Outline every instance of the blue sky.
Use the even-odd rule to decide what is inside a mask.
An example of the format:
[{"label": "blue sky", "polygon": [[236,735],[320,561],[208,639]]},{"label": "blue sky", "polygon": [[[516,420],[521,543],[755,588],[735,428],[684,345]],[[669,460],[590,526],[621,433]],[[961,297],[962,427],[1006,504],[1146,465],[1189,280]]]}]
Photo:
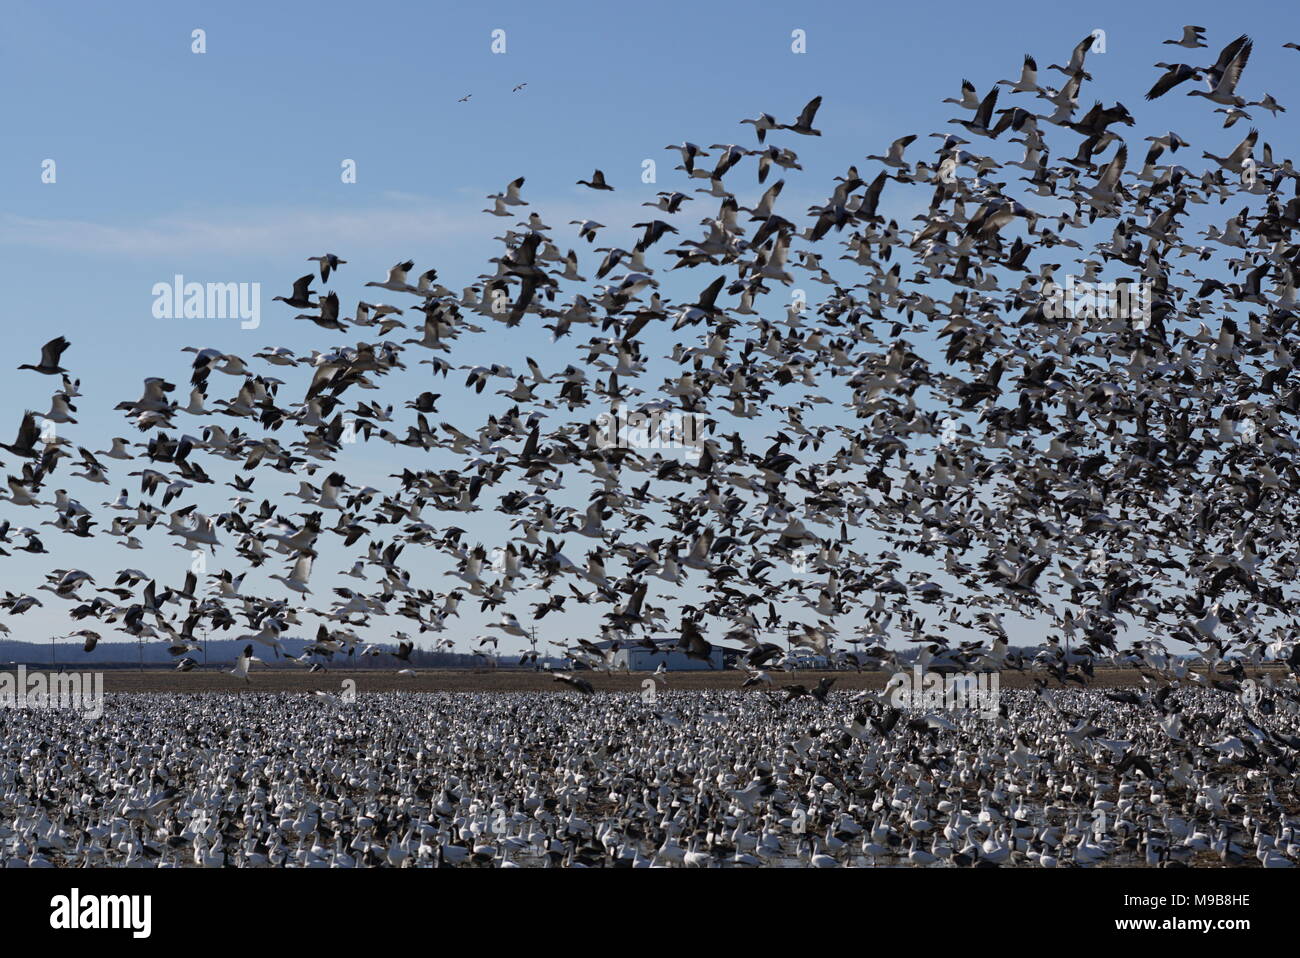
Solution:
[{"label": "blue sky", "polygon": [[[1173,128],[1200,149],[1226,154],[1251,124],[1221,130],[1207,102],[1175,92],[1152,106],[1142,100],[1160,58],[1205,63],[1241,31],[1257,40],[1244,87],[1290,105],[1300,54],[1280,44],[1300,38],[1300,12],[1277,8],[1262,14],[1219,4],[1144,5],[764,3],[502,4],[202,3],[65,4],[11,0],[0,13],[0,80],[9,92],[0,107],[5,147],[0,153],[0,278],[5,294],[8,367],[34,361],[41,343],[59,333],[73,341],[64,361],[83,381],[78,441],[99,450],[107,436],[127,434],[112,404],[136,397],[144,375],[164,375],[185,388],[183,345],[211,345],[246,357],[269,344],[324,349],[343,339],[287,318],[292,312],[269,301],[309,266],[304,258],[329,250],[348,260],[339,290],[349,310],[364,283],[408,256],[454,289],[471,282],[498,250],[503,221],[481,214],[487,195],[524,174],[526,195],[566,247],[582,247],[566,222],[582,212],[614,227],[639,219],[655,190],[680,186],[670,172],[677,156],[661,148],[682,141],[753,144],[753,132],[737,121],[764,111],[789,121],[812,95],[822,94],[821,139],[797,138],[804,171],[783,198],[795,211],[824,197],[832,177],[904,134],[945,130],[963,76],[983,94],[994,80],[1017,77],[1023,53],[1036,54],[1044,83],[1062,78],[1046,71],[1095,27],[1107,31],[1107,52],[1089,57],[1096,97],[1122,100],[1138,119],[1129,142]],[[178,273],[198,282],[261,282],[264,320],[259,330],[240,330],[233,320],[155,320],[150,289]],[[9,440],[24,407],[45,409],[53,382],[24,372],[0,375],[0,429]],[[1291,107],[1280,119],[1256,109],[1254,122],[1281,156],[1296,153]],[[1209,49],[1190,51],[1159,44],[1178,35],[1183,22],[1207,27]],[[454,405],[470,395],[455,381],[438,381],[446,419],[464,424]],[[83,544],[50,534],[51,561],[78,564]],[[596,196],[573,182],[602,168],[617,192]],[[517,342],[545,365],[553,346],[524,331]],[[492,357],[499,342],[471,346],[462,362]],[[660,164],[657,186],[638,181],[646,157]],[[106,567],[146,564],[137,556],[106,552]],[[357,183],[340,182],[342,160],[357,161]],[[790,52],[794,29],[806,31],[807,53]],[[57,183],[40,182],[45,159],[57,162]],[[492,30],[506,32],[506,53],[491,53]],[[206,53],[190,52],[194,29],[206,32]],[[357,479],[393,461],[354,465]],[[83,497],[97,506],[104,488]]]}]

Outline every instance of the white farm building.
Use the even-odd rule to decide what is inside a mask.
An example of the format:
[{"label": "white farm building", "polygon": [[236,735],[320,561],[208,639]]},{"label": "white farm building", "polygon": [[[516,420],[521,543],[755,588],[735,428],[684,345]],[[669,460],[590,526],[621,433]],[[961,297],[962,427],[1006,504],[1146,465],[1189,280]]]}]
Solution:
[{"label": "white farm building", "polygon": [[[709,662],[688,657],[685,652],[676,648],[677,640],[672,638],[650,640],[657,646],[656,650],[647,649],[641,640],[620,642],[620,648],[614,655],[614,668],[632,671],[656,671],[662,663],[665,669],[670,671],[724,669],[723,649],[717,646],[712,647]],[[614,644],[609,641],[595,643],[604,650]]]}]

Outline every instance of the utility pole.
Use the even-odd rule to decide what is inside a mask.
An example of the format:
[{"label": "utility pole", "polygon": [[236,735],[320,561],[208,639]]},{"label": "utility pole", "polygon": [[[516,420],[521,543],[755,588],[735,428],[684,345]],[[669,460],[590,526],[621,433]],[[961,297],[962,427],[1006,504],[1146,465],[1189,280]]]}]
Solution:
[{"label": "utility pole", "polygon": [[56,647],[55,642],[55,637],[51,636],[51,652],[52,656],[51,661],[51,672],[55,671],[57,663]]}]

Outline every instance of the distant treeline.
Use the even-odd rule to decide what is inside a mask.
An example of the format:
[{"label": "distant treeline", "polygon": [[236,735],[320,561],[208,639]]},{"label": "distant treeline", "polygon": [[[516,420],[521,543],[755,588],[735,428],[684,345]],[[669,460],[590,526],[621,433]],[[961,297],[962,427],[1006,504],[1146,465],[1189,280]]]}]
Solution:
[{"label": "distant treeline", "polygon": [[[167,645],[157,640],[147,640],[141,644],[120,641],[102,642],[90,653],[84,652],[81,639],[55,640],[53,653],[50,642],[39,643],[0,639],[0,667],[12,664],[46,667],[50,665],[53,657],[56,664],[63,667],[126,668],[142,664],[148,667],[173,665],[182,657],[169,654]],[[332,660],[321,659],[323,664],[339,668],[392,670],[397,667],[457,669],[491,667],[482,656],[442,651],[437,652],[416,650],[409,656],[409,662],[400,662],[392,655],[336,654]],[[208,665],[231,665],[246,645],[252,644],[256,656],[269,664],[276,662],[275,652],[267,646],[245,641],[214,638],[206,644],[206,661]],[[282,638],[281,643],[289,655],[297,657],[310,642],[297,638]],[[501,655],[498,661],[500,666],[518,667],[519,655]],[[201,666],[205,663],[204,651],[187,653]]]},{"label": "distant treeline", "polygon": [[[55,640],[55,661],[58,666],[77,668],[88,666],[98,668],[158,667],[173,664],[182,657],[170,655],[166,644],[157,640],[148,640],[141,644],[125,641],[102,642],[90,653],[84,653],[81,639]],[[361,656],[359,644],[356,655],[337,654],[330,660],[321,660],[327,667],[392,671],[396,666],[420,669],[490,668],[492,663],[481,656],[451,652],[413,651],[408,662],[401,662],[389,654]],[[45,667],[51,665],[51,642],[29,642],[0,638],[0,668],[11,663]],[[243,640],[213,638],[207,645],[206,665],[231,665],[246,645],[252,644],[256,656],[269,664],[276,662],[275,652],[267,646]],[[310,641],[300,638],[282,638],[281,643],[289,655],[298,657]],[[914,646],[897,651],[898,660],[905,663],[912,663],[921,650]],[[519,667],[519,654],[502,654],[496,662],[502,667]],[[1033,647],[1012,647],[1008,650],[1031,659],[1038,650]],[[554,668],[574,667],[574,663],[558,658],[541,662]],[[200,665],[205,664],[204,651],[187,653]],[[396,643],[380,647],[396,650]]]}]

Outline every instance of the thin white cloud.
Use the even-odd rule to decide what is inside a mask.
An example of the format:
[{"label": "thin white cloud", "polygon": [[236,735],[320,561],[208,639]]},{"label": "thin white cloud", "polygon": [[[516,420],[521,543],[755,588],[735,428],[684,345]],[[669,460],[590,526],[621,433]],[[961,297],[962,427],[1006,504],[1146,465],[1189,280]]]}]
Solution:
[{"label": "thin white cloud", "polygon": [[101,222],[80,219],[27,217],[9,213],[0,214],[0,245],[16,245],[68,252],[143,257],[187,255],[264,256],[315,250],[323,244],[344,254],[372,247],[400,250],[407,246],[462,245],[468,237],[489,240],[537,210],[562,246],[576,242],[569,219],[594,218],[612,227],[626,227],[642,214],[651,212],[628,200],[593,198],[581,205],[568,198],[516,208],[512,219],[493,217],[479,211],[480,207],[464,207],[451,211],[427,197],[390,195],[395,204],[354,209],[251,209],[163,215],[135,223]]},{"label": "thin white cloud", "polygon": [[235,213],[162,216],[131,225],[71,219],[34,218],[8,214],[0,216],[0,243],[64,251],[139,256],[203,254],[239,256],[266,255],[317,247],[324,241],[363,247],[380,241],[397,245],[406,242],[429,243],[466,236],[485,227],[480,214],[449,214],[431,207],[397,207],[331,211],[309,210],[248,210]]}]

